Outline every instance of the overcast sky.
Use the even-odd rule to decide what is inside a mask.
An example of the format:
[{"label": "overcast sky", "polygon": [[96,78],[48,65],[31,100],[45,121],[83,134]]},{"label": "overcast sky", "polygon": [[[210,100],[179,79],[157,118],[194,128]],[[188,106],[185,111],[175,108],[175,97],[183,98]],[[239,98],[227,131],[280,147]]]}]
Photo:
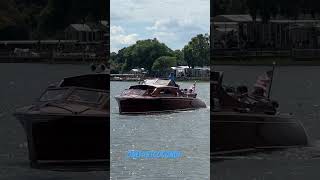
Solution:
[{"label": "overcast sky", "polygon": [[159,41],[163,42],[173,49],[182,49],[192,37],[201,33],[209,33],[210,25],[210,0],[110,0],[111,18],[111,37],[110,35],[111,43],[111,51],[116,52],[120,49],[135,43],[138,40],[157,38]]}]

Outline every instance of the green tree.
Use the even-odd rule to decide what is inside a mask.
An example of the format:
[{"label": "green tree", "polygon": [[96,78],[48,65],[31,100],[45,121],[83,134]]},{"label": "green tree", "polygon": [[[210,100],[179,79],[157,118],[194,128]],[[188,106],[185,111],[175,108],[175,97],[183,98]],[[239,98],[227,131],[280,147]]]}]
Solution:
[{"label": "green tree", "polygon": [[0,39],[4,40],[23,39],[30,39],[28,38],[39,39],[58,38],[57,35],[61,35],[67,26],[72,23],[82,23],[86,21],[108,20],[108,13],[109,1],[101,0],[36,0],[38,1],[30,0],[0,0]]},{"label": "green tree", "polygon": [[123,71],[128,71],[132,69],[133,68],[144,68],[148,70],[151,70],[154,62],[156,59],[162,56],[173,56],[173,51],[169,48],[163,43],[161,43],[156,39],[149,39],[145,40],[137,41],[136,44],[130,46],[119,51],[116,58],[116,62],[121,63],[123,63],[122,70]]},{"label": "green tree", "polygon": [[[282,0],[278,1],[280,12],[280,14],[290,19],[297,19],[300,14],[302,11],[303,4],[301,0]],[[312,9],[313,4],[311,7],[307,7],[307,9]]]},{"label": "green tree", "polygon": [[38,27],[39,32],[42,32],[42,37],[51,37],[57,34],[57,32],[62,32],[69,24],[74,23],[85,23],[87,19],[87,21],[96,21],[104,19],[108,17],[106,9],[107,9],[107,1],[95,0],[49,0],[47,5],[40,13],[38,18],[39,22]]},{"label": "green tree", "polygon": [[246,4],[248,8],[249,13],[251,16],[254,22],[256,21],[258,14],[259,4],[259,0],[247,0],[246,3]]},{"label": "green tree", "polygon": [[179,50],[175,50],[173,53],[173,55],[176,59],[177,63],[177,65],[182,66],[183,65],[187,65],[187,64],[184,60],[184,56],[182,51],[178,49]]},{"label": "green tree", "polygon": [[122,64],[117,62],[117,54],[115,52],[111,52],[113,53],[110,53],[110,60],[109,58],[110,65],[110,69],[112,74],[122,73],[121,72]]},{"label": "green tree", "polygon": [[195,37],[193,37],[189,43],[183,48],[184,59],[187,63],[188,66],[193,68],[196,66],[208,66],[210,63],[210,55],[209,50],[210,52],[209,36],[208,34],[202,35],[204,34],[200,34]]},{"label": "green tree", "polygon": [[152,68],[153,71],[158,71],[162,72],[166,71],[171,69],[170,68],[175,66],[177,65],[176,58],[174,57],[166,56],[162,56],[158,58],[154,61]]},{"label": "green tree", "polygon": [[14,0],[0,0],[0,14],[1,12],[0,19],[0,40],[11,40],[24,39],[28,39],[29,37],[29,32],[26,23],[24,22],[24,18],[19,11],[16,4]]}]

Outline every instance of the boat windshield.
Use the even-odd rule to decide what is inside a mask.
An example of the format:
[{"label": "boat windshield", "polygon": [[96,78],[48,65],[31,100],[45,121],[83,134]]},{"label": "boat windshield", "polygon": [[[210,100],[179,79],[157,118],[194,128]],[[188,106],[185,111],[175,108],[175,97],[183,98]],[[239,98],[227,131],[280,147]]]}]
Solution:
[{"label": "boat windshield", "polygon": [[68,90],[69,89],[62,88],[64,89],[47,89],[47,91],[41,96],[40,101],[54,101],[63,99]]},{"label": "boat windshield", "polygon": [[75,89],[67,98],[68,101],[74,101],[86,103],[92,103],[96,104],[100,103],[100,102],[106,95],[106,93],[105,92],[90,90],[79,89]]},{"label": "boat windshield", "polygon": [[141,96],[145,94],[147,90],[137,89],[126,89],[128,90],[124,90],[121,95],[128,95],[126,96],[133,95],[140,95]]},{"label": "boat windshield", "polygon": [[107,93],[105,92],[87,89],[73,88],[68,88],[50,89],[51,88],[47,89],[45,93],[41,96],[40,101],[57,101],[65,99],[68,101],[87,103],[99,104],[103,98],[107,96]]}]

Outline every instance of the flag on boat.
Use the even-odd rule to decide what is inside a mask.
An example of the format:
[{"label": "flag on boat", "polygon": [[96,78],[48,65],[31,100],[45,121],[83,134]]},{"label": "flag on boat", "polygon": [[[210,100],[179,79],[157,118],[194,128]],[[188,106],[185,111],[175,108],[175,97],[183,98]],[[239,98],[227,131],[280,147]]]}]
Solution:
[{"label": "flag on boat", "polygon": [[194,83],[189,89],[190,91],[191,89],[193,93],[195,93],[196,87],[196,82],[194,82]]},{"label": "flag on boat", "polygon": [[264,74],[259,76],[255,84],[254,85],[254,90],[253,94],[261,96],[265,96],[266,98],[267,94],[268,90],[269,92],[269,87],[270,87],[273,74],[273,71],[271,70],[264,73]]}]

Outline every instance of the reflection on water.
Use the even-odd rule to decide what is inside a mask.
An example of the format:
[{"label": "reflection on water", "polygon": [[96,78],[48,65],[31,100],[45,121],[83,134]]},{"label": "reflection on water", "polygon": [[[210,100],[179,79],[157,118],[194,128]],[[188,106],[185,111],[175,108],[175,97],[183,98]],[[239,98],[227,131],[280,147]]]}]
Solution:
[{"label": "reflection on water", "polygon": [[[284,66],[276,68],[273,83],[271,95],[273,99],[279,101],[280,107],[280,111],[286,113],[293,113],[303,124],[309,136],[310,146],[306,147],[288,149],[284,150],[263,152],[248,154],[244,154],[231,157],[227,157],[219,156],[214,159],[211,170],[212,174],[211,178],[217,180],[238,180],[257,179],[255,180],[292,179],[296,180],[305,179],[319,179],[320,175],[318,168],[320,164],[320,121],[319,117],[320,105],[320,94],[319,96],[320,88],[319,78],[320,67],[292,67]],[[231,85],[242,85],[253,86],[256,79],[260,74],[272,68],[273,67],[220,66],[216,66],[215,69],[221,71],[225,71],[224,78],[225,83]]]},{"label": "reflection on water", "polygon": [[[209,139],[210,134],[209,129],[209,108],[196,110],[171,113],[166,113],[142,115],[119,115],[117,103],[113,96],[120,94],[122,90],[127,88],[135,82],[112,82],[111,87],[111,177],[115,179],[119,178],[126,179],[176,179],[209,179]],[[128,150],[160,150],[181,151],[184,156],[178,159],[142,159],[134,160],[127,157]],[[210,107],[209,92],[209,83],[197,83],[198,96]],[[191,86],[194,82],[181,82],[180,85],[187,88]]]}]

